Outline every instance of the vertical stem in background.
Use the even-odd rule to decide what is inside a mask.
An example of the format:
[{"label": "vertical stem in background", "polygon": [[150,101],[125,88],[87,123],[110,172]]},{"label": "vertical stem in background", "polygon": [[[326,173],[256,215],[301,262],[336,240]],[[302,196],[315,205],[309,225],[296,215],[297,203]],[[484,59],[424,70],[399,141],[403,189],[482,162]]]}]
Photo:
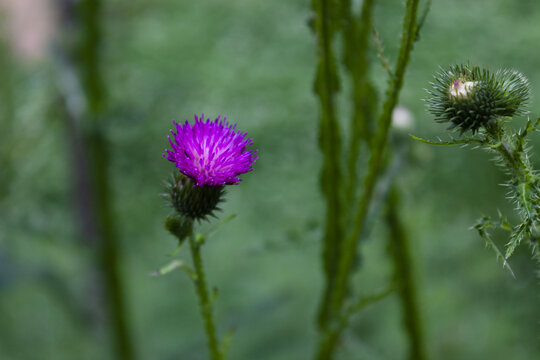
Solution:
[{"label": "vertical stem in background", "polygon": [[220,350],[213,318],[213,310],[212,301],[209,296],[207,286],[200,250],[201,243],[197,241],[193,235],[189,235],[190,250],[196,277],[193,281],[195,285],[201,312],[203,318],[205,330],[207,336],[209,352],[212,360],[219,360],[223,359],[223,355]]},{"label": "vertical stem in background", "polygon": [[315,29],[318,45],[318,65],[314,87],[320,101],[321,116],[319,138],[319,145],[323,154],[323,166],[321,174],[321,187],[327,203],[326,210],[326,220],[323,251],[323,261],[326,279],[326,288],[319,311],[318,322],[320,328],[326,329],[329,315],[328,311],[329,295],[332,288],[339,258],[342,239],[342,214],[340,194],[341,188],[341,175],[340,158],[341,152],[339,128],[336,115],[335,95],[339,89],[339,83],[336,63],[332,46],[332,41],[336,28],[333,17],[334,10],[330,0],[313,0],[313,8],[316,14]]},{"label": "vertical stem in background", "polygon": [[[332,36],[336,30],[333,26],[333,20],[328,1],[314,2],[314,8],[317,12],[318,25],[316,29],[319,36],[319,64],[316,82],[316,89],[321,101],[321,146],[325,161],[322,175],[323,181],[323,189],[327,198],[327,217],[323,256],[325,268],[326,284],[319,309],[319,327],[326,330],[330,316],[330,300],[341,252],[345,221],[344,217],[353,203],[357,179],[356,166],[359,155],[360,141],[369,139],[369,122],[373,109],[374,92],[367,80],[368,66],[367,52],[371,23],[371,18],[374,0],[366,0],[363,4],[359,22],[353,14],[350,0],[340,0],[340,6],[334,10],[340,17],[339,22],[343,25],[344,48],[344,63],[352,78],[353,92],[353,115],[351,121],[351,135],[347,166],[347,181],[340,181],[341,170],[340,141],[333,97],[338,89],[337,68],[332,49]],[[343,201],[340,201],[340,190],[345,185]]]},{"label": "vertical stem in background", "polygon": [[80,13],[83,29],[83,36],[80,54],[80,58],[82,70],[82,80],[87,100],[89,114],[92,118],[95,124],[99,121],[98,116],[103,107],[104,99],[104,88],[101,77],[100,56],[100,30],[101,0],[83,0],[81,3]]},{"label": "vertical stem in background", "polygon": [[112,213],[112,203],[108,170],[109,165],[107,143],[100,117],[103,109],[104,97],[104,90],[101,75],[99,46],[100,42],[100,12],[101,2],[97,0],[82,0],[80,10],[80,15],[82,22],[82,39],[79,56],[82,82],[87,104],[87,115],[89,119],[91,132],[88,140],[95,201],[95,207],[99,240],[99,253],[104,279],[106,294],[108,298],[109,311],[118,359],[130,360],[135,358],[131,336],[127,322],[124,294],[119,268],[119,244]]},{"label": "vertical stem in background", "polygon": [[343,0],[343,9],[344,64],[350,74],[352,85],[353,112],[350,127],[350,141],[347,160],[347,173],[348,177],[345,191],[346,209],[350,209],[354,204],[358,179],[357,170],[357,165],[360,153],[360,145],[363,140],[369,146],[371,142],[372,123],[375,110],[375,91],[368,79],[369,68],[368,49],[372,23],[372,16],[375,0],[367,0],[363,2],[359,20],[355,17],[352,11],[350,0]]},{"label": "vertical stem in background", "polygon": [[332,294],[332,313],[339,314],[346,296],[348,280],[356,255],[358,240],[363,232],[367,215],[381,167],[391,121],[392,112],[397,102],[398,96],[402,86],[404,74],[410,58],[410,54],[415,40],[417,19],[418,0],[407,0],[398,59],[393,76],[390,80],[382,112],[378,119],[378,128],[375,135],[364,185],[362,197],[354,219],[353,230],[346,236],[343,246],[342,257],[340,261],[334,290]]},{"label": "vertical stem in background", "polygon": [[389,193],[387,202],[386,221],[390,230],[389,244],[389,248],[394,264],[394,270],[399,298],[401,303],[403,320],[409,340],[409,354],[408,359],[413,360],[423,360],[426,358],[425,354],[422,329],[419,313],[416,285],[414,281],[413,267],[409,241],[406,235],[404,227],[399,216],[399,208],[400,204],[398,190],[393,186]]},{"label": "vertical stem in background", "polygon": [[358,241],[364,230],[366,219],[382,165],[383,155],[385,149],[391,121],[392,112],[397,102],[398,96],[402,86],[404,74],[409,61],[413,45],[417,35],[417,20],[418,0],[407,0],[398,57],[394,73],[390,80],[382,111],[378,119],[376,132],[372,143],[370,157],[362,195],[358,208],[353,217],[352,230],[347,235],[340,246],[340,257],[332,288],[328,293],[330,297],[330,304],[328,311],[333,317],[333,327],[326,332],[325,338],[320,341],[317,355],[317,359],[322,360],[332,359],[344,327],[339,325],[344,322],[343,306],[347,295],[349,279],[351,275],[354,261],[356,257]]},{"label": "vertical stem in background", "polygon": [[2,133],[0,137],[0,159],[2,163],[2,168],[0,172],[0,202],[7,194],[10,181],[12,174],[11,146],[12,140],[11,133],[15,114],[14,103],[13,85],[12,82],[13,72],[12,62],[5,45],[0,38],[0,75],[2,79],[2,83],[0,89],[0,107],[2,111],[0,113],[0,124],[2,129]]}]

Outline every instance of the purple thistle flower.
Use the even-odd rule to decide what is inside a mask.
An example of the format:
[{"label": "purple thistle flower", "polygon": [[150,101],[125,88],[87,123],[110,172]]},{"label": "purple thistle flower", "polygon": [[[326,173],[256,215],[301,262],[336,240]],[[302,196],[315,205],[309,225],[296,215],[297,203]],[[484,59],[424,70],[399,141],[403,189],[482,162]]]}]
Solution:
[{"label": "purple thistle flower", "polygon": [[252,170],[252,166],[257,158],[257,150],[246,150],[254,141],[246,137],[247,133],[236,132],[236,125],[230,126],[224,117],[220,119],[221,115],[211,122],[209,117],[205,122],[203,113],[200,118],[195,113],[195,122],[192,126],[187,120],[184,124],[178,124],[173,120],[176,130],[171,130],[172,138],[168,136],[172,151],[167,149],[163,156],[174,163],[181,173],[193,180],[196,186],[219,186],[236,184],[242,180],[237,176]]}]

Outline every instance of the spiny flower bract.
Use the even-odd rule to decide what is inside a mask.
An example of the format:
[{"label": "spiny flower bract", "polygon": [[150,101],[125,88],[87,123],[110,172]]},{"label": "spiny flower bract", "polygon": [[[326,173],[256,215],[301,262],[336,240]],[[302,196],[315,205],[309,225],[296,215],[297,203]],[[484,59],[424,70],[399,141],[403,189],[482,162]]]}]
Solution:
[{"label": "spiny flower bract", "polygon": [[[218,206],[222,200],[225,191],[223,186],[195,186],[193,180],[176,171],[165,184],[166,191],[163,195],[167,201],[176,211],[180,215],[189,219],[201,220],[208,219],[208,216],[215,216],[214,212],[220,210]],[[178,227],[183,231],[184,227]],[[178,229],[174,230],[178,233]]]},{"label": "spiny flower bract", "polygon": [[459,127],[462,133],[470,129],[474,133],[481,127],[485,126],[492,120],[502,116],[509,117],[526,113],[524,107],[529,99],[529,87],[527,79],[520,73],[514,70],[505,69],[499,70],[494,73],[476,66],[462,65],[454,65],[447,69],[442,69],[434,77],[434,81],[429,84],[433,87],[427,92],[432,96],[427,100],[429,111],[435,116],[435,120],[439,122],[451,122],[450,129]]},{"label": "spiny flower bract", "polygon": [[173,121],[176,131],[171,130],[172,139],[169,135],[169,141],[171,145],[171,150],[166,149],[163,155],[177,167],[181,173],[193,180],[195,186],[219,186],[236,184],[241,181],[238,175],[251,171],[253,165],[257,158],[255,150],[246,150],[253,143],[252,139],[246,137],[248,133],[242,133],[236,130],[236,125],[230,126],[224,116],[222,120],[220,115],[212,122],[209,117],[205,122],[203,113],[200,118],[195,114],[195,121],[193,125],[186,121],[183,125]]}]

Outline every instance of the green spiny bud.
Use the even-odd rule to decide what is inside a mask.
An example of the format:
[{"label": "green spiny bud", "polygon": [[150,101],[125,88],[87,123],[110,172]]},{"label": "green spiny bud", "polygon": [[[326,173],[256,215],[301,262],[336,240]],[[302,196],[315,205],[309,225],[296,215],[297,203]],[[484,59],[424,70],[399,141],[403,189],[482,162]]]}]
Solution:
[{"label": "green spiny bud", "polygon": [[459,127],[462,133],[468,130],[472,130],[473,134],[481,127],[486,125],[500,117],[509,117],[526,113],[524,107],[529,99],[529,87],[527,79],[517,71],[505,69],[492,73],[477,66],[461,65],[454,65],[447,69],[443,69],[434,76],[435,81],[430,83],[432,87],[428,92],[431,96],[427,101],[429,111],[435,116],[435,120],[439,122],[451,122],[449,129]]},{"label": "green spiny bud", "polygon": [[175,210],[181,215],[194,220],[198,220],[207,219],[208,216],[214,216],[213,212],[220,209],[217,206],[222,199],[224,192],[223,186],[212,186],[208,185],[198,186],[194,184],[193,180],[180,173],[174,173],[166,185],[167,189],[165,196]]},{"label": "green spiny bud", "polygon": [[179,240],[180,244],[184,241],[183,240],[191,234],[193,230],[193,220],[185,217],[179,214],[172,214],[167,217],[165,223],[165,228]]}]

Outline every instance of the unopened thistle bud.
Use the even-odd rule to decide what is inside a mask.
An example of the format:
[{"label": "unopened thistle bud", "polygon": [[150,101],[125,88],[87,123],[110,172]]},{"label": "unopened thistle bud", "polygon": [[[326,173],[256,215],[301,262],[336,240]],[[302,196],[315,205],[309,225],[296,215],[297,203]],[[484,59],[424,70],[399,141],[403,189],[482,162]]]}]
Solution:
[{"label": "unopened thistle bud", "polygon": [[427,100],[429,111],[435,116],[435,120],[439,122],[451,122],[449,129],[459,127],[462,133],[470,129],[474,134],[480,127],[484,127],[499,117],[510,117],[526,113],[524,108],[528,100],[529,94],[529,87],[527,79],[519,72],[507,69],[499,70],[494,73],[476,66],[462,65],[454,65],[447,69],[443,69],[434,76],[434,81],[429,84],[433,87],[427,91],[432,96]]},{"label": "unopened thistle bud", "polygon": [[193,220],[177,213],[169,215],[166,219],[165,224],[165,228],[172,234],[178,238],[180,242],[181,242],[192,233],[193,229]]}]

